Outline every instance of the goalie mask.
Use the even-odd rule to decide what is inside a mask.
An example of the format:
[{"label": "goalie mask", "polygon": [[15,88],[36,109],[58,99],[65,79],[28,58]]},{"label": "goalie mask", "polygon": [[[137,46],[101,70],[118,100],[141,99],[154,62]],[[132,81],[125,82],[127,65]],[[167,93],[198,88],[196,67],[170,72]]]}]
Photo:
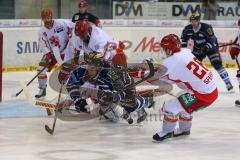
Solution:
[{"label": "goalie mask", "polygon": [[161,47],[165,55],[168,57],[181,50],[181,42],[178,36],[174,34],[170,34],[162,38],[161,43]]},{"label": "goalie mask", "polygon": [[97,67],[101,67],[103,64],[103,57],[102,53],[94,52],[90,52],[92,53],[86,54],[84,55],[84,59],[87,64],[97,66]]}]

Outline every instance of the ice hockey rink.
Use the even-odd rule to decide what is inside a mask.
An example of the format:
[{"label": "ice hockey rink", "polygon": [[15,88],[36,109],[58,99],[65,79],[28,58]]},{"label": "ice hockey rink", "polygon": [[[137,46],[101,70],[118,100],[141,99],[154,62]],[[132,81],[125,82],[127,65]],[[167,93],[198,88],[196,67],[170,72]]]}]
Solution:
[{"label": "ice hockey rink", "polygon": [[[234,85],[235,93],[230,94],[226,92],[225,86],[215,71],[213,71],[218,84],[220,93],[217,101],[207,109],[194,113],[193,125],[190,137],[175,138],[164,141],[160,143],[153,143],[152,138],[153,134],[160,130],[162,123],[159,119],[155,120],[148,120],[141,125],[128,125],[124,120],[119,123],[114,123],[104,120],[94,119],[87,121],[81,121],[69,122],[58,120],[56,126],[55,132],[53,136],[47,133],[44,129],[45,124],[52,125],[53,117],[47,117],[44,109],[31,105],[23,94],[16,98],[10,96],[21,88],[20,83],[22,81],[26,82],[32,78],[35,74],[34,72],[3,73],[3,101],[0,105],[0,159],[3,160],[63,160],[121,160],[154,160],[158,159],[167,160],[234,160],[239,159],[240,137],[240,108],[234,106],[234,102],[239,96],[239,91],[237,81],[235,77],[236,69],[227,69]],[[172,96],[164,96],[156,98],[157,103],[154,109],[148,112],[157,113],[162,106],[163,102]],[[34,81],[28,88],[33,96],[37,91],[37,81]],[[49,97],[58,95],[56,92],[49,92]],[[173,94],[178,93],[175,88]]]}]

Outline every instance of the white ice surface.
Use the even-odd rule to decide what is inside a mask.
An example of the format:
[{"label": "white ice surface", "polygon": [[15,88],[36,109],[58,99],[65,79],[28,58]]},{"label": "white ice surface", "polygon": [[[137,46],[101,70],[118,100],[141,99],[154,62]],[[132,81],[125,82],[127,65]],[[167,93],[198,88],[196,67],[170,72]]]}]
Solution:
[{"label": "white ice surface", "polygon": [[[143,126],[132,126],[122,122],[118,124],[113,123],[102,120],[96,120],[76,122],[68,122],[57,120],[55,135],[53,137],[44,131],[44,124],[52,125],[52,117],[46,117],[46,111],[34,106],[29,103],[23,95],[13,99],[10,95],[16,92],[20,89],[19,81],[24,81],[26,82],[34,76],[35,72],[23,73],[4,73],[3,90],[3,101],[0,105],[0,160],[97,160],[166,160],[240,160],[240,108],[234,107],[234,102],[239,96],[238,85],[235,76],[236,69],[228,69],[231,78],[235,88],[235,93],[231,94],[226,94],[225,86],[215,71],[213,71],[219,86],[220,94],[218,99],[215,103],[205,110],[194,113],[193,125],[190,137],[167,140],[161,143],[152,143],[152,135],[160,130],[162,122],[158,120],[146,121]],[[33,96],[37,91],[37,81],[35,81],[29,88]],[[156,106],[156,111],[160,108],[164,100],[171,97],[157,98],[158,103]],[[48,97],[54,97],[58,94],[48,90]],[[172,93],[176,94],[177,90]]]}]

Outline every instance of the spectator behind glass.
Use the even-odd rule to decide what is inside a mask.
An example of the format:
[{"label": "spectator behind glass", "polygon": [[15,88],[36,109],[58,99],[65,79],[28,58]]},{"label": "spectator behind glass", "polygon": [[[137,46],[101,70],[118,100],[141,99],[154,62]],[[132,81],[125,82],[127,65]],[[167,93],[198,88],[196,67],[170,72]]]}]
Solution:
[{"label": "spectator behind glass", "polygon": [[206,20],[216,20],[216,17],[217,11],[219,8],[219,6],[216,2],[216,0],[207,0],[203,2],[202,7],[202,12],[204,15],[203,19]]},{"label": "spectator behind glass", "polygon": [[74,22],[81,20],[85,20],[92,23],[101,28],[101,24],[99,18],[96,16],[92,14],[87,11],[88,7],[88,3],[84,0],[80,0],[78,6],[79,8],[79,12],[75,13],[72,18],[72,22],[76,23]]}]

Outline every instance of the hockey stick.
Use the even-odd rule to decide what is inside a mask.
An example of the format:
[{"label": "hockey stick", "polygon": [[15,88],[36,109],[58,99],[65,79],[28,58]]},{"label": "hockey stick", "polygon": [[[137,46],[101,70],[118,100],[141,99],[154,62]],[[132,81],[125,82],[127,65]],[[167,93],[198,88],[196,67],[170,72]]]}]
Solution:
[{"label": "hockey stick", "polygon": [[236,43],[227,43],[229,44],[224,44],[220,46],[219,47],[219,48],[222,47],[233,45]]},{"label": "hockey stick", "polygon": [[[41,70],[28,82],[26,86],[29,86],[38,76],[39,75],[48,67],[46,66]],[[14,95],[16,97],[22,93],[23,89],[22,89]]]},{"label": "hockey stick", "polygon": [[148,76],[145,77],[131,85],[125,87],[124,89],[127,89],[133,87],[131,86],[135,86],[141,83],[154,76],[155,71],[154,70],[154,65],[153,64],[150,60],[146,60],[149,67],[149,72]]},{"label": "hockey stick", "polygon": [[[56,122],[58,115],[58,109],[55,110],[54,120],[53,124],[52,129],[47,125],[45,125],[45,129],[49,134],[53,135],[55,128]],[[56,106],[59,106],[60,102],[61,95],[63,86],[63,83],[61,83],[60,91],[59,92],[58,101]]]},{"label": "hockey stick", "polygon": [[238,59],[238,54],[235,58],[235,60],[237,64],[239,71],[240,69],[240,65]]}]

